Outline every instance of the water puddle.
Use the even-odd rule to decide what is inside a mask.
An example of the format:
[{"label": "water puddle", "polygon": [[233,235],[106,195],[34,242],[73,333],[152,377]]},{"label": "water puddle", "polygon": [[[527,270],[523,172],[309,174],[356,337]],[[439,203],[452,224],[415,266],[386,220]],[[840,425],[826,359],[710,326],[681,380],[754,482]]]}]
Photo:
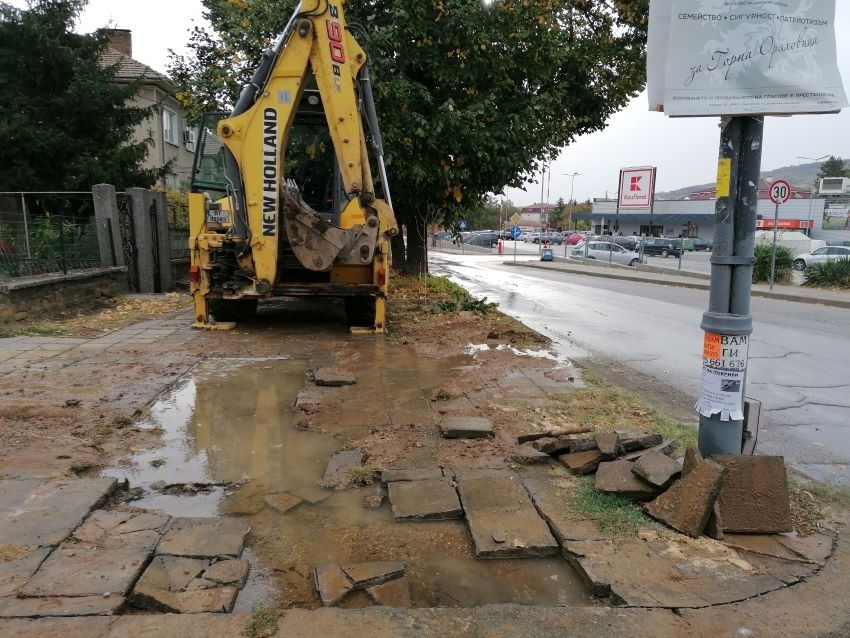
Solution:
[{"label": "water puddle", "polygon": [[[346,428],[352,429],[343,410],[337,427],[300,429],[293,403],[306,381],[307,361],[294,359],[210,360],[202,362],[154,405],[141,427],[162,428],[163,447],[138,452],[128,464],[106,470],[105,475],[129,480],[131,487],[142,487],[142,497],[132,505],[163,510],[175,516],[241,516],[250,519],[249,548],[253,574],[237,602],[237,610],[246,610],[264,598],[275,596],[295,607],[319,607],[311,576],[313,568],[321,563],[397,560],[404,561],[414,607],[448,606],[461,607],[510,602],[528,605],[566,606],[587,605],[589,600],[584,584],[563,559],[474,560],[474,550],[465,521],[445,521],[394,523],[388,503],[374,511],[363,507],[364,497],[376,495],[377,485],[336,491],[318,487],[330,456],[344,445]],[[377,346],[361,358],[357,385],[372,390],[342,406],[353,414],[361,412],[369,402],[389,408],[404,408],[416,399],[418,410],[428,409],[423,395],[445,375],[445,363],[427,362]],[[371,603],[355,595],[340,606],[363,606]],[[460,370],[472,363],[468,356],[451,363]]]}]

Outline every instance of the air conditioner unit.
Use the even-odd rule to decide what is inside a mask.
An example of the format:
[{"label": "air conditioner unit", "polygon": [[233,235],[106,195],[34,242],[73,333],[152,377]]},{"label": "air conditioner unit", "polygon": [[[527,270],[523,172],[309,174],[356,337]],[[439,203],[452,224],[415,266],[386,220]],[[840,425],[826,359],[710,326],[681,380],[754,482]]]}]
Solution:
[{"label": "air conditioner unit", "polygon": [[838,177],[825,177],[820,180],[818,194],[823,195],[839,195],[850,194],[850,178]]}]

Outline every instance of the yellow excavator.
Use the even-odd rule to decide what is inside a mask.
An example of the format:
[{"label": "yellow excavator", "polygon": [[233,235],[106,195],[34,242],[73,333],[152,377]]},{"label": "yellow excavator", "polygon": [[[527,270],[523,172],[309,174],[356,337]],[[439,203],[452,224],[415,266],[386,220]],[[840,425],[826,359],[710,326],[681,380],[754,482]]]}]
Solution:
[{"label": "yellow excavator", "polygon": [[[383,332],[390,261],[389,239],[398,232],[387,182],[382,141],[376,116],[366,56],[346,26],[343,0],[310,0],[299,5],[271,49],[264,52],[250,82],[244,86],[232,113],[204,116],[198,131],[189,208],[190,288],[194,304],[194,327],[227,329],[256,310],[258,301],[272,297],[313,296],[344,299],[347,319],[353,331]],[[373,179],[370,160],[379,168],[378,180]]]}]

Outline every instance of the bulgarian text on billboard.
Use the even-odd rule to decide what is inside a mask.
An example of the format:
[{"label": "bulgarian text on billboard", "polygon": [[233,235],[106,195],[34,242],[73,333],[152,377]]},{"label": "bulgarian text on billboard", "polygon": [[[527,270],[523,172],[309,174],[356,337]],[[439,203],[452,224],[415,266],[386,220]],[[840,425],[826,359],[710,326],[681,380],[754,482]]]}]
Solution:
[{"label": "bulgarian text on billboard", "polygon": [[662,110],[669,116],[819,113],[834,112],[848,105],[836,59],[835,18],[835,0],[651,0],[647,70],[650,110]]}]

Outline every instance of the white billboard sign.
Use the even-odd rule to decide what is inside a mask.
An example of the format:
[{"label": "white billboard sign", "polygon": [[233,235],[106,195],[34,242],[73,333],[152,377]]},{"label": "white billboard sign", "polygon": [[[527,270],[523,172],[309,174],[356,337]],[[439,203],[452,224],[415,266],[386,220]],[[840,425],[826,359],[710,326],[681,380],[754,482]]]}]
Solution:
[{"label": "white billboard sign", "polygon": [[647,63],[649,110],[661,110],[671,116],[819,113],[836,111],[848,105],[836,61],[835,0],[651,0]]},{"label": "white billboard sign", "polygon": [[654,195],[655,167],[634,167],[621,169],[620,173],[619,196],[619,208],[650,208],[653,203]]}]

